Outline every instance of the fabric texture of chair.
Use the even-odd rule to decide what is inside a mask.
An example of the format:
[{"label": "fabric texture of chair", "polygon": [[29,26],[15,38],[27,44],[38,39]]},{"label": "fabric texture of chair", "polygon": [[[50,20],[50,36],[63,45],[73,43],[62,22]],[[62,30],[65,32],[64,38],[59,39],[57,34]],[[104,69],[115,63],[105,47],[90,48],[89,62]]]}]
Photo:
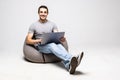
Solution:
[{"label": "fabric texture of chair", "polygon": [[[34,46],[27,44],[24,42],[23,49],[23,51],[25,59],[31,62],[38,63],[42,63],[55,62],[59,62],[62,60],[60,59],[53,54],[50,54],[40,53]],[[61,43],[68,52],[68,46],[67,41],[65,41]]]}]

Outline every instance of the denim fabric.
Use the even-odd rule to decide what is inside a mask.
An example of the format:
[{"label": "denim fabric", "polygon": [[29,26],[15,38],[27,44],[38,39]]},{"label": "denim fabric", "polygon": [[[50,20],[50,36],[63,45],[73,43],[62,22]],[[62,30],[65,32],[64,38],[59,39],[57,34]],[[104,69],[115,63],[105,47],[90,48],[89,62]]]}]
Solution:
[{"label": "denim fabric", "polygon": [[69,64],[72,57],[73,56],[69,53],[67,51],[61,44],[49,43],[50,44],[43,45],[39,45],[38,48],[39,52],[41,52],[47,54],[53,54],[57,56],[59,58],[63,60],[62,63],[63,61],[64,66],[68,69],[69,68]]}]

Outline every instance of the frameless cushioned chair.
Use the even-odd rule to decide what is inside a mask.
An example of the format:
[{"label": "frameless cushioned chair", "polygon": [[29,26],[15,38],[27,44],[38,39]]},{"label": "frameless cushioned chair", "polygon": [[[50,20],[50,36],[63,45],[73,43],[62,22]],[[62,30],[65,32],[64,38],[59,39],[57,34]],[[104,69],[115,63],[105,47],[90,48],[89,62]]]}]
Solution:
[{"label": "frameless cushioned chair", "polygon": [[[62,60],[60,59],[53,54],[49,54],[41,53],[32,45],[26,44],[26,42],[24,42],[23,48],[24,58],[28,61],[35,63],[46,63],[55,62],[59,62]],[[66,50],[68,51],[68,45],[66,39],[65,41],[61,43]]]}]

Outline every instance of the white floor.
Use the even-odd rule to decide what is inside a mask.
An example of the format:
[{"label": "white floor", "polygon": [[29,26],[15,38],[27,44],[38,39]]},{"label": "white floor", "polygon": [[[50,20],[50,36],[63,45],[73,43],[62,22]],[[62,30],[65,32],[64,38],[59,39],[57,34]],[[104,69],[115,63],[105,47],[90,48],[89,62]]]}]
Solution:
[{"label": "white floor", "polygon": [[86,48],[70,49],[70,52],[76,55],[77,52],[82,50],[86,53],[85,54],[83,58],[82,62],[78,68],[76,69],[76,73],[73,75],[71,75],[69,74],[61,63],[52,63],[42,64],[32,63],[28,62],[23,59],[23,54],[21,50],[21,52],[17,52],[1,51],[0,54],[0,80],[120,80],[120,47],[88,47]]}]

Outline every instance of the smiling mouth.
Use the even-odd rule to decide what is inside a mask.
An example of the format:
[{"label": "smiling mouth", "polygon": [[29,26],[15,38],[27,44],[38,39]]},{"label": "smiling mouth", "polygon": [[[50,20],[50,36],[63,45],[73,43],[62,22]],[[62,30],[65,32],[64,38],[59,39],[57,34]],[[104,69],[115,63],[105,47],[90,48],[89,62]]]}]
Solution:
[{"label": "smiling mouth", "polygon": [[45,15],[41,15],[41,17],[45,17]]}]

